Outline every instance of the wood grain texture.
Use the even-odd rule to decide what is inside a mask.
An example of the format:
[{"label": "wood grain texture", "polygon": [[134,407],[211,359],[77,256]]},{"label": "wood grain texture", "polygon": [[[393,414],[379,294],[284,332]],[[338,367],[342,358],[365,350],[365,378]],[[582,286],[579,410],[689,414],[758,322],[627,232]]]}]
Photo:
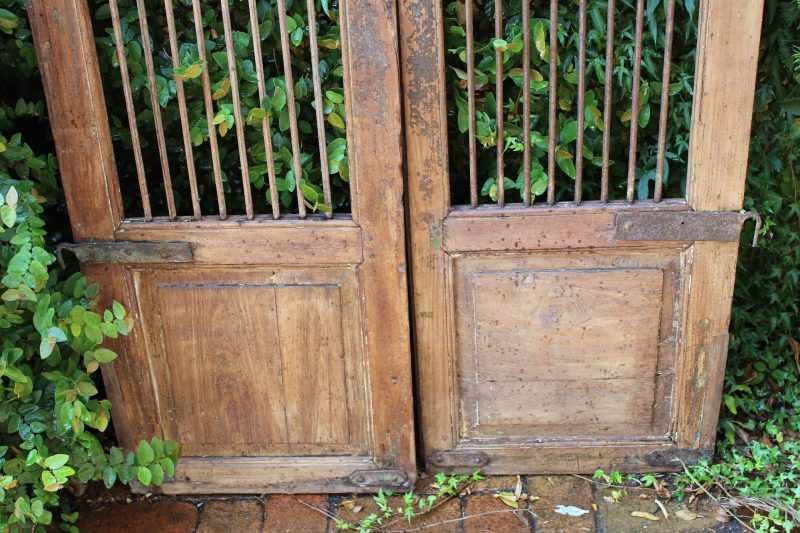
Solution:
[{"label": "wood grain texture", "polygon": [[260,494],[277,492],[298,494],[319,492],[328,493],[377,492],[378,488],[355,488],[347,480],[352,471],[376,469],[376,464],[368,457],[312,457],[292,458],[291,462],[284,458],[214,458],[193,457],[180,459],[174,480],[166,482],[160,491],[169,494]]},{"label": "wood grain texture", "polygon": [[[462,437],[513,443],[517,438],[562,439],[566,447],[570,439],[667,437],[672,411],[672,389],[675,359],[675,316],[680,306],[678,289],[681,248],[664,250],[632,251],[544,252],[511,256],[467,256],[456,259],[458,345]],[[496,449],[492,460],[506,453]]]},{"label": "wood grain texture", "polygon": [[342,45],[344,66],[352,198],[357,200],[352,207],[354,221],[362,228],[364,261],[360,268],[363,310],[366,323],[364,338],[371,386],[374,394],[371,413],[375,462],[382,468],[398,468],[407,471],[411,480],[416,469],[408,303],[403,197],[402,123],[396,3],[392,0],[354,0],[340,4],[343,39]]},{"label": "wood grain texture", "polygon": [[694,105],[689,155],[687,193],[688,203],[696,210],[739,210],[742,204],[747,165],[751,121],[763,8],[763,0],[702,0],[700,10]]},{"label": "wood grain texture", "polygon": [[675,422],[676,443],[685,447],[712,447],[715,439],[727,358],[728,333],[738,251],[738,243],[697,242],[690,252],[690,277],[687,285],[688,307],[683,319],[684,334],[680,344],[678,374],[680,378],[676,386],[676,395],[680,400]]},{"label": "wood grain texture", "polygon": [[604,437],[609,438],[650,436],[652,431],[655,385],[653,376],[647,376],[640,379],[575,379],[486,382],[478,389],[476,403],[480,406],[474,429],[465,436],[489,438],[529,436],[540,438],[581,438]]},{"label": "wood grain texture", "polygon": [[399,0],[399,22],[403,76],[402,80],[405,127],[406,182],[408,206],[408,243],[412,274],[412,293],[416,367],[423,444],[426,452],[454,447],[457,440],[457,400],[453,359],[453,338],[454,332],[448,257],[442,251],[443,221],[449,210],[450,198],[447,143],[447,118],[442,11],[440,3],[427,0]]},{"label": "wood grain texture", "polygon": [[50,122],[60,166],[60,175],[69,207],[73,235],[76,241],[112,239],[114,229],[123,215],[106,108],[101,82],[89,8],[87,2],[80,0],[27,0],[27,9],[46,97]]},{"label": "wood grain texture", "polygon": [[[705,0],[701,5],[695,93],[686,200],[693,209],[701,211],[736,211],[742,207],[749,149],[751,114],[739,111],[752,109],[753,103],[763,7],[763,0]],[[728,330],[739,243],[696,242],[692,250],[688,289],[689,304],[684,320],[678,383],[676,394],[681,401],[675,424],[675,440],[683,447],[712,447],[715,438],[727,356]]]},{"label": "wood grain texture", "polygon": [[[669,452],[676,449],[675,443],[663,438],[643,441],[631,440],[604,441],[596,440],[588,442],[568,441],[537,442],[533,440],[518,444],[500,443],[493,445],[480,445],[480,441],[466,442],[458,449],[469,450],[478,450],[493,456],[492,461],[480,470],[487,475],[524,472],[539,474],[568,474],[577,473],[592,474],[596,469],[613,470],[628,472],[654,472],[674,470],[674,468],[649,464],[647,455],[655,451]],[[498,449],[502,449],[504,453],[497,453]]]},{"label": "wood grain texture", "polygon": [[687,207],[684,201],[672,201],[659,204],[653,202],[637,203],[635,208],[628,209],[626,204],[615,202],[604,204],[597,202],[586,202],[578,207],[572,202],[554,207],[541,205],[530,208],[519,208],[460,210],[455,211],[444,220],[444,249],[448,252],[511,251],[549,249],[565,249],[623,247],[642,247],[642,242],[636,243],[615,240],[615,229],[616,215],[621,209],[650,212],[669,211],[685,211]]},{"label": "wood grain texture", "polygon": [[183,267],[160,270],[136,270],[134,275],[138,301],[143,315],[150,318],[142,325],[147,339],[149,378],[155,392],[157,414],[167,435],[180,441],[186,456],[220,456],[333,455],[367,453],[367,411],[363,350],[361,346],[356,273],[351,269],[252,269],[238,273],[236,269]]},{"label": "wood grain texture", "polygon": [[321,220],[302,220],[262,218],[250,221],[230,217],[225,221],[206,220],[198,221],[139,223],[125,222],[115,234],[117,240],[153,242],[187,242],[192,245],[195,264],[203,265],[228,264],[251,265],[267,264],[286,265],[355,265],[363,262],[363,230],[348,220],[326,222]]}]

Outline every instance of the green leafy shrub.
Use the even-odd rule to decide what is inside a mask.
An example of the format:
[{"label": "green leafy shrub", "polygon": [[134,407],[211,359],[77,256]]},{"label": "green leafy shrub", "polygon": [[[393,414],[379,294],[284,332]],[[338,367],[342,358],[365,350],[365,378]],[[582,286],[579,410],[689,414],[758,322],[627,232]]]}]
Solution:
[{"label": "green leafy shrub", "polygon": [[[691,467],[678,481],[685,486],[691,485],[693,478],[705,485],[716,483],[726,486],[731,494],[738,498],[743,510],[753,515],[752,524],[759,531],[794,531],[800,526],[796,518],[800,504],[800,346],[800,214],[800,194],[797,165],[800,160],[800,46],[800,0],[766,0],[765,7],[745,202],[745,208],[758,211],[764,216],[763,238],[758,248],[752,248],[747,237],[742,238],[731,324],[731,341],[720,425],[716,465]],[[769,499],[769,505],[759,507],[765,498]]]},{"label": "green leafy shrub", "polygon": [[[98,307],[98,284],[89,284],[83,275],[54,268],[53,241],[48,239],[47,218],[58,216],[59,200],[56,159],[51,153],[37,154],[17,129],[28,126],[32,118],[40,130],[45,107],[42,100],[19,100],[12,106],[0,100],[0,372],[0,531],[40,531],[53,520],[52,509],[59,507],[66,485],[101,480],[109,487],[119,480],[124,483],[160,484],[166,476],[173,475],[180,449],[175,442],[156,439],[141,442],[137,453],[124,454],[120,448],[106,445],[99,439],[109,425],[111,403],[100,394],[99,366],[113,361],[118,355],[103,345],[105,340],[127,334],[132,325],[123,307],[115,302],[110,310]],[[39,82],[21,1],[5,2],[10,9],[0,8],[1,56],[15,71],[2,76],[19,77],[18,89],[27,83],[36,88]],[[74,517],[66,516],[64,522],[74,522]]]}]

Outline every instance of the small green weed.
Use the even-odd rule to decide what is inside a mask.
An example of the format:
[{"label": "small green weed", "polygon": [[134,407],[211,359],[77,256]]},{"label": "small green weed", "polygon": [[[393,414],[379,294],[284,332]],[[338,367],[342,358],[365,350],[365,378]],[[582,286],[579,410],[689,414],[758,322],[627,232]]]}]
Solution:
[{"label": "small green weed", "polygon": [[400,521],[405,520],[409,523],[416,517],[427,513],[438,507],[468,488],[474,483],[484,478],[476,470],[474,473],[464,475],[437,473],[435,477],[435,482],[430,486],[437,492],[427,495],[419,495],[412,491],[404,493],[402,497],[402,506],[393,507],[388,499],[393,496],[393,492],[380,489],[374,500],[378,506],[379,512],[370,514],[357,523],[351,523],[337,518],[335,525],[340,530],[356,531],[360,533],[368,533],[385,528]]}]

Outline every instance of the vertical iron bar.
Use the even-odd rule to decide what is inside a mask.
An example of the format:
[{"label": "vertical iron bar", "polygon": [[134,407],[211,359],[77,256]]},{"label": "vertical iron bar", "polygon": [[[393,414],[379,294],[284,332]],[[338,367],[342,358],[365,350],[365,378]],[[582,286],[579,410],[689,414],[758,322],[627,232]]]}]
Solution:
[{"label": "vertical iron bar", "polygon": [[473,208],[478,205],[477,166],[477,153],[475,123],[476,118],[475,89],[474,41],[473,12],[474,8],[473,4],[473,0],[466,0],[465,6],[466,12],[466,26],[467,42],[466,46],[467,64],[468,119],[469,123],[468,129],[469,139],[468,145],[469,149],[469,169],[470,191],[470,201]]},{"label": "vertical iron bar", "polygon": [[583,160],[584,135],[585,123],[585,94],[586,90],[585,75],[586,50],[587,0],[580,0],[579,7],[579,45],[578,68],[578,88],[577,105],[578,109],[577,124],[576,155],[576,173],[574,199],[576,204],[580,204],[582,200]]},{"label": "vertical iron bar", "polygon": [[325,133],[325,123],[321,83],[321,79],[319,69],[319,59],[318,44],[316,24],[316,14],[314,0],[307,0],[306,4],[309,26],[309,34],[311,54],[312,72],[316,111],[316,118],[320,157],[320,165],[322,180],[324,201],[329,210],[326,214],[328,218],[332,217],[332,207],[329,170],[327,156],[327,143]]},{"label": "vertical iron bar", "polygon": [[523,49],[523,145],[524,149],[523,158],[523,166],[524,186],[523,201],[525,206],[531,206],[531,153],[530,138],[531,134],[530,115],[530,0],[522,0]]},{"label": "vertical iron bar", "polygon": [[[505,203],[504,172],[504,120],[503,103],[504,99],[503,88],[503,60],[504,52],[500,50],[495,50],[496,88],[496,141],[497,155],[496,159],[497,169],[497,198],[498,206],[503,207]],[[504,39],[504,31],[502,9],[502,0],[495,0],[495,39]]]},{"label": "vertical iron bar", "polygon": [[140,24],[143,53],[145,60],[149,91],[151,96],[151,102],[162,171],[169,218],[173,221],[176,217],[174,198],[164,131],[162,121],[153,61],[152,52],[144,2],[144,0],[136,0],[138,15]]},{"label": "vertical iron bar", "polygon": [[[190,135],[190,125],[187,112],[183,81],[175,76],[176,89],[186,161],[194,219],[199,221],[202,217],[196,175],[192,145]],[[173,8],[172,4],[173,0],[164,0],[165,10],[170,48],[172,59],[173,71],[179,67],[180,63]]]},{"label": "vertical iron bar", "polygon": [[119,12],[116,0],[109,0],[110,11],[114,33],[125,102],[137,175],[145,221],[152,221],[152,213],[144,168],[143,159],[130,83],[124,44],[121,30]]},{"label": "vertical iron bar", "polygon": [[246,147],[244,133],[236,63],[236,56],[233,47],[232,28],[228,0],[221,0],[223,24],[229,75],[239,155],[246,213],[247,219],[252,219],[254,215]]},{"label": "vertical iron bar", "polygon": [[674,16],[675,0],[669,0],[667,6],[665,37],[664,60],[662,79],[662,86],[659,128],[657,162],[654,200],[659,203],[662,199],[663,179],[665,162],[666,142],[669,101],[669,91],[671,67],[672,47],[674,24]]},{"label": "vertical iron bar", "polygon": [[[265,150],[266,157],[272,214],[274,219],[280,219],[280,205],[276,182],[273,149],[271,134],[268,121],[270,117],[266,116],[262,120],[262,134]],[[259,25],[258,14],[255,0],[248,0],[253,38],[254,57],[255,61],[259,99],[259,105],[263,102],[266,96],[265,83],[265,77]],[[265,110],[269,114],[269,110]]]},{"label": "vertical iron bar", "polygon": [[612,96],[614,57],[615,9],[615,0],[608,0],[607,25],[606,63],[605,74],[604,101],[604,123],[602,157],[601,184],[601,202],[605,203],[608,202],[609,177],[609,170],[612,118]]},{"label": "vertical iron bar", "polygon": [[643,42],[644,0],[637,0],[635,50],[635,55],[633,69],[632,92],[632,112],[630,128],[630,137],[628,171],[627,182],[627,199],[629,203],[633,203],[635,197],[636,159],[638,128],[638,120],[640,97],[641,69],[641,63]]},{"label": "vertical iron bar", "polygon": [[555,181],[556,165],[555,161],[556,139],[557,95],[557,65],[558,57],[557,53],[558,39],[558,0],[550,0],[550,53],[549,76],[549,121],[548,126],[549,130],[548,139],[548,179],[547,202],[551,206],[555,201]]},{"label": "vertical iron bar", "polygon": [[194,23],[199,58],[203,65],[201,77],[203,86],[205,110],[207,122],[213,172],[220,219],[225,220],[227,216],[226,203],[221,175],[221,169],[218,145],[216,135],[216,127],[213,123],[214,115],[213,104],[206,52],[205,40],[200,5],[200,0],[192,0]]},{"label": "vertical iron bar", "polygon": [[285,0],[277,0],[279,24],[281,35],[282,58],[283,62],[290,127],[290,131],[293,157],[293,172],[298,203],[299,218],[305,218],[306,214],[305,200],[300,185],[302,178],[302,166],[300,160],[300,146],[296,112],[296,105],[294,93],[292,68],[287,29]]}]

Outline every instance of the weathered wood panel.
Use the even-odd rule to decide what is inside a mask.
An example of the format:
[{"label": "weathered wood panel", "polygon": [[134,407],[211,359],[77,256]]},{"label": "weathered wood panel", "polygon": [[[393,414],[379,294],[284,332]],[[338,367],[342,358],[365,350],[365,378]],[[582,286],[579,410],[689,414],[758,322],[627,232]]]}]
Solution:
[{"label": "weathered wood panel", "polygon": [[679,248],[660,251],[553,252],[532,254],[467,256],[456,259],[458,367],[460,375],[462,438],[505,439],[509,442],[525,437],[573,439],[599,438],[665,438],[672,413],[672,388],[675,359],[675,312],[678,305]]},{"label": "weathered wood panel", "polygon": [[245,272],[219,268],[184,267],[159,270],[137,270],[133,274],[148,343],[149,379],[157,395],[157,413],[168,437],[179,439],[187,456],[332,455],[367,453],[367,431],[365,377],[356,273],[353,269],[249,269]]}]

